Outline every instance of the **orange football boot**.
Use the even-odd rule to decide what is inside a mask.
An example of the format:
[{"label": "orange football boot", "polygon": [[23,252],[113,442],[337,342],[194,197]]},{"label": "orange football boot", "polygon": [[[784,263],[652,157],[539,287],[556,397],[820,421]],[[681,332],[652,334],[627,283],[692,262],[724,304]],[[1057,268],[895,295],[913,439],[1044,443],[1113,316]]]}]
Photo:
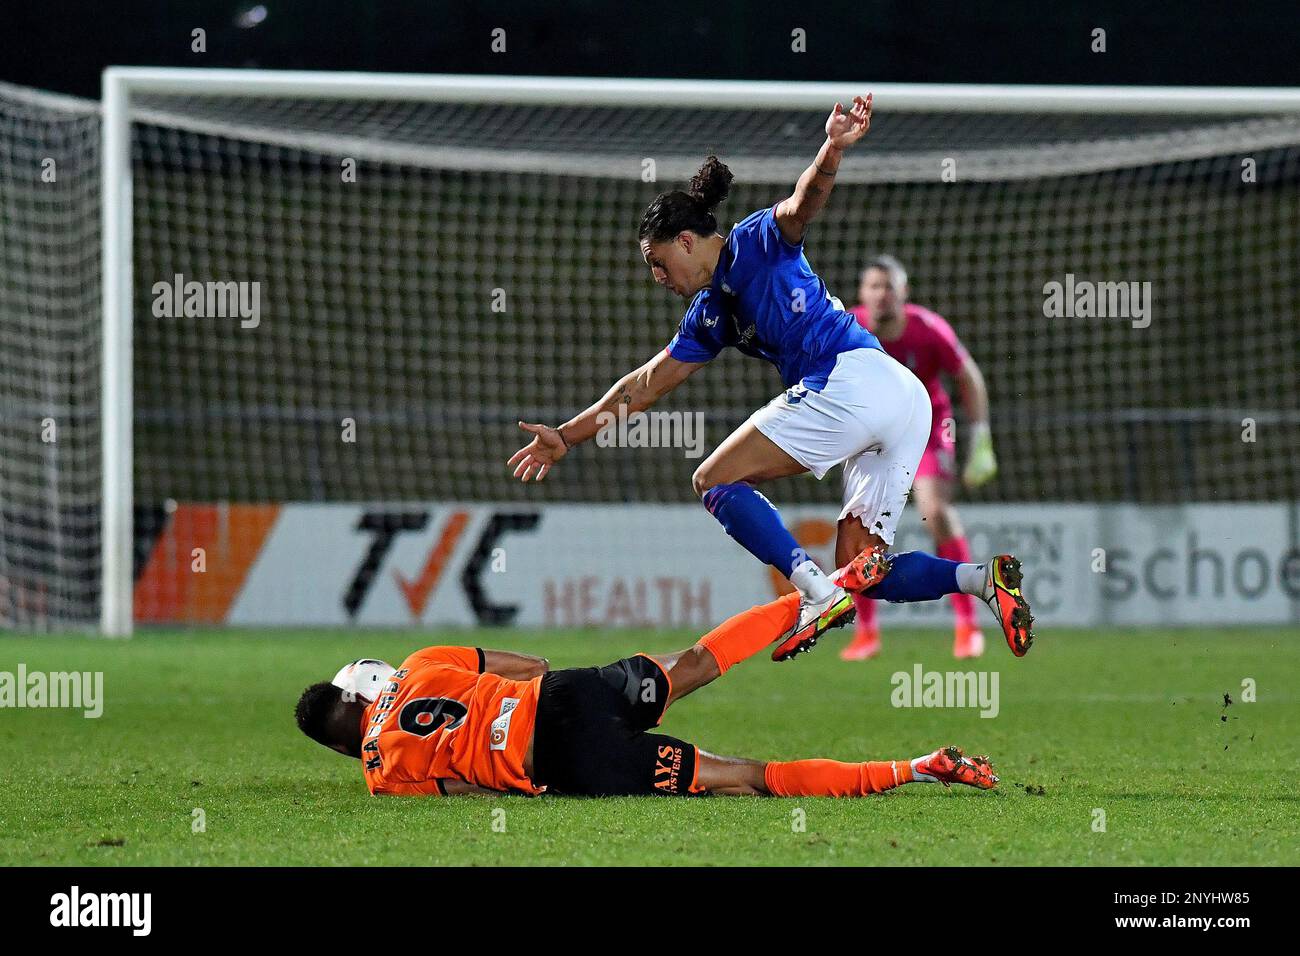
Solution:
[{"label": "orange football boot", "polygon": [[796,622],[783,638],[770,657],[774,661],[784,661],[812,649],[827,630],[850,623],[855,619],[856,611],[851,594],[838,585],[825,601],[816,604],[802,599]]},{"label": "orange football boot", "polygon": [[848,591],[856,593],[869,589],[879,583],[889,572],[892,566],[892,560],[884,548],[868,548],[861,552],[844,567],[832,575],[832,581]]},{"label": "orange football boot", "polygon": [[784,661],[813,648],[826,630],[853,622],[856,615],[851,593],[867,589],[880,582],[889,571],[891,563],[887,553],[883,548],[867,548],[830,577],[837,588],[833,595],[824,602],[816,605],[801,600],[798,620],[771,655],[773,661]]},{"label": "orange football boot", "polygon": [[950,746],[938,750],[916,762],[912,772],[934,777],[947,788],[956,783],[987,790],[995,788],[999,780],[987,756],[966,757],[960,747]]},{"label": "orange football boot", "polygon": [[1020,590],[1023,578],[1020,561],[1011,555],[1005,554],[994,557],[987,563],[984,601],[997,617],[1011,651],[1018,657],[1025,656],[1034,639],[1032,627],[1034,619],[1027,601]]}]

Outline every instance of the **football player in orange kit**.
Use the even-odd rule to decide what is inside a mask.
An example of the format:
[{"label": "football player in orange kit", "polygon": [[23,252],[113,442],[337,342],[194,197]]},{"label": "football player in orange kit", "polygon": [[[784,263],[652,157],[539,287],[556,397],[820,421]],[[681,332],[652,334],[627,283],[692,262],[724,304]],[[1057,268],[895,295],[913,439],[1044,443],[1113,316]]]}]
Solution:
[{"label": "football player in orange kit", "polygon": [[[959,748],[949,747],[912,759],[847,763],[822,759],[771,762],[713,755],[679,739],[649,731],[658,725],[668,707],[783,637],[799,616],[798,592],[735,615],[683,651],[661,655],[637,655],[605,666],[550,671],[545,659],[510,652],[461,647],[430,647],[411,654],[395,672],[375,660],[346,666],[334,680],[307,687],[297,704],[296,721],[306,735],[342,754],[360,759],[368,788],[373,794],[440,795],[499,792],[593,796],[695,794],[859,797],[915,782],[959,783],[990,790],[998,781],[986,756],[966,757]],[[847,591],[873,586],[885,572],[882,552],[864,552],[835,577]]]}]

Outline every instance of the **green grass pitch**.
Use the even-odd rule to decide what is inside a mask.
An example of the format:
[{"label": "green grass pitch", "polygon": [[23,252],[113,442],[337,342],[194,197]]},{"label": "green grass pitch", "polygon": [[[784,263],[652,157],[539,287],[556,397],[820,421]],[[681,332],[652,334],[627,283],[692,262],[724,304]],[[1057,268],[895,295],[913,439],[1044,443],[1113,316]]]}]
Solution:
[{"label": "green grass pitch", "polygon": [[[961,668],[1000,673],[1000,714],[987,720],[975,710],[894,708],[889,675],[919,663],[932,670],[954,669],[946,634],[887,630],[885,655],[870,663],[839,662],[837,633],[810,655],[779,666],[759,656],[671,710],[663,729],[717,753],[781,759],[818,756],[850,760],[909,757],[951,742],[992,756],[1003,780],[995,793],[917,785],[863,800],[795,799],[371,798],[356,765],[301,737],[291,717],[299,690],[357,656],[378,656],[396,664],[411,648],[436,643],[478,644],[547,655],[555,667],[603,663],[637,650],[670,650],[693,642],[691,632],[477,632],[147,632],[122,643],[82,637],[0,638],[0,670],[103,670],[105,709],[99,720],[62,710],[0,709],[0,864],[133,865],[315,864],[518,865],[608,864],[623,865],[1297,864],[1300,860],[1300,810],[1295,783],[1300,722],[1300,630],[1274,628],[1188,631],[1044,631],[1030,655],[1017,661],[1000,644]],[[1245,678],[1257,682],[1257,702],[1240,702]]]}]

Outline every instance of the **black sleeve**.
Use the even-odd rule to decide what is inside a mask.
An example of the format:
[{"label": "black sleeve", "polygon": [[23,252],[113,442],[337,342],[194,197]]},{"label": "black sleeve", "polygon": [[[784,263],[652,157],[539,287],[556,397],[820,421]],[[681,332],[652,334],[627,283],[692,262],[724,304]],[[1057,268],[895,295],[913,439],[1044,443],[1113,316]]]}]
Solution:
[{"label": "black sleeve", "polygon": [[486,669],[485,662],[485,652],[481,647],[477,647],[476,650],[478,657],[478,669],[480,674],[485,673]]}]

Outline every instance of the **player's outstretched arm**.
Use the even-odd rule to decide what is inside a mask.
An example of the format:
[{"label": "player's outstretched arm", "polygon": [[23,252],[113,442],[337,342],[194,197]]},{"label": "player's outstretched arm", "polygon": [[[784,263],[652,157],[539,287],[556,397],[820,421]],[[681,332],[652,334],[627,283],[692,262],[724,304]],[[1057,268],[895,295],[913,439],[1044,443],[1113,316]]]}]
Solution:
[{"label": "player's outstretched arm", "polygon": [[514,469],[513,475],[526,482],[534,478],[541,481],[552,467],[574,446],[592,438],[609,422],[613,421],[620,406],[626,406],[628,413],[643,411],[680,384],[705,363],[682,362],[662,350],[642,366],[624,376],[597,402],[567,422],[557,427],[519,421],[519,427],[535,436],[530,443],[516,452],[506,463]]},{"label": "player's outstretched arm", "polygon": [[529,680],[549,672],[549,663],[547,659],[514,652],[484,649],[484,671],[512,680]]},{"label": "player's outstretched arm", "polygon": [[826,138],[813,162],[800,177],[791,196],[779,203],[775,213],[775,218],[784,238],[794,244],[801,242],[807,227],[826,205],[838,170],[842,153],[861,139],[869,129],[872,109],[872,93],[865,97],[855,97],[851,107],[847,112],[838,101],[826,123]]}]

